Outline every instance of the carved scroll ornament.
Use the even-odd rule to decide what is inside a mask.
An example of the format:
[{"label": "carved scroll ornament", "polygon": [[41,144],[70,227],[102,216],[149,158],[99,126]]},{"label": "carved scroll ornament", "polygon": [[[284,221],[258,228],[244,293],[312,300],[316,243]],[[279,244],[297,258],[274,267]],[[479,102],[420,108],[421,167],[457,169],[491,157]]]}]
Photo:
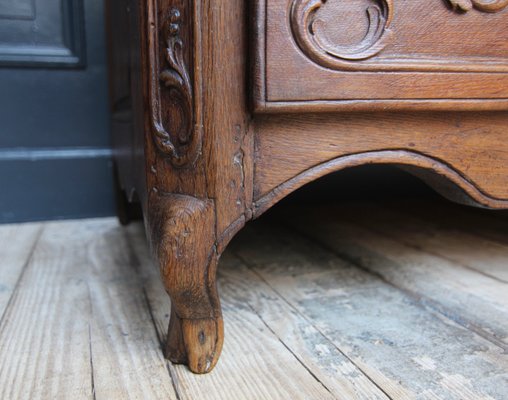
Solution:
[{"label": "carved scroll ornament", "polygon": [[[154,141],[160,152],[167,156],[175,167],[181,167],[193,164],[201,148],[201,132],[195,127],[194,118],[193,89],[184,57],[185,46],[189,46],[184,42],[181,35],[182,23],[182,12],[176,8],[171,9],[161,29],[162,36],[161,40],[165,48],[165,67],[159,66],[159,36],[157,20],[157,0],[151,0],[150,5],[150,27],[151,31],[150,44],[150,94],[152,127]],[[163,111],[168,105],[162,102],[161,90],[169,90],[173,100],[173,108],[177,109],[178,116],[173,115],[163,118]]]},{"label": "carved scroll ornament", "polygon": [[[290,25],[295,39],[298,45],[306,55],[321,65],[331,67],[339,67],[345,69],[355,69],[348,67],[348,62],[364,60],[373,57],[382,51],[393,38],[393,33],[390,29],[394,13],[394,0],[372,0],[372,5],[365,10],[368,24],[367,33],[359,43],[348,46],[336,44],[322,33],[326,30],[324,21],[317,16],[318,10],[330,0],[293,0],[290,11]],[[466,12],[474,8],[484,12],[499,12],[508,6],[508,0],[444,0],[449,3],[455,11]]]},{"label": "carved scroll ornament", "polygon": [[356,45],[352,46],[339,46],[334,44],[326,38],[316,34],[323,23],[320,19],[316,17],[316,12],[325,4],[327,0],[295,0],[292,5],[290,17],[294,36],[299,46],[309,55],[323,52],[333,57],[344,60],[353,61],[367,59],[377,54],[384,48],[391,38],[392,33],[389,29],[393,16],[393,0],[381,0],[373,2],[374,4],[367,9],[368,25],[368,29],[367,33],[362,41]]},{"label": "carved scroll ornament", "polygon": [[496,12],[500,11],[508,6],[508,0],[447,0],[452,6],[456,10],[464,11],[465,12],[470,11],[473,7],[480,11],[487,12]]}]

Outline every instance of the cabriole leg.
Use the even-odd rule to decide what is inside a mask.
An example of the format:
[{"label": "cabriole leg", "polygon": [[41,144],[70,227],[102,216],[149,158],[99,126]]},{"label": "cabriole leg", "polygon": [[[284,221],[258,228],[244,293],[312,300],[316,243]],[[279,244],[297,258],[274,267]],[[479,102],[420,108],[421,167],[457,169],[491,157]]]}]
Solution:
[{"label": "cabriole leg", "polygon": [[194,373],[205,373],[213,369],[221,352],[223,340],[223,325],[220,304],[216,284],[216,271],[218,256],[215,244],[215,215],[212,201],[179,194],[152,194],[149,206],[149,228],[150,242],[159,265],[165,288],[171,299],[172,306],[166,348],[166,357],[176,363],[186,363]]}]

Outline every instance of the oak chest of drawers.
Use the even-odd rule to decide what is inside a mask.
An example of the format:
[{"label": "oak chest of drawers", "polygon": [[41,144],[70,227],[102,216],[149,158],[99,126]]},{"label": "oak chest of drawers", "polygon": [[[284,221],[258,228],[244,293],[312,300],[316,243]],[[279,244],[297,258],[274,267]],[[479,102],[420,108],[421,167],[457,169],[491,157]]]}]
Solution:
[{"label": "oak chest of drawers", "polygon": [[130,200],[138,199],[142,204],[148,235],[172,306],[166,352],[171,361],[188,364],[192,372],[209,372],[217,361],[222,347],[223,325],[215,278],[218,259],[232,237],[250,220],[299,187],[330,172],[364,164],[395,164],[422,178],[443,195],[455,201],[488,208],[508,208],[508,0],[162,0],[130,1],[108,0],[111,79],[111,106],[115,161],[121,187]]}]

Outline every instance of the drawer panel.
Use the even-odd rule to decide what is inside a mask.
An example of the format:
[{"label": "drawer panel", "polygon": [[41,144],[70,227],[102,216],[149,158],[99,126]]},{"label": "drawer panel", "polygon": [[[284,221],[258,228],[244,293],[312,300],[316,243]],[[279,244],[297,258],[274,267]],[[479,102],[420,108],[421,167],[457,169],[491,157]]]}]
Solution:
[{"label": "drawer panel", "polygon": [[259,112],[318,111],[416,108],[429,109],[476,109],[481,110],[508,109],[508,0],[257,0],[255,4],[253,82],[254,109]]}]

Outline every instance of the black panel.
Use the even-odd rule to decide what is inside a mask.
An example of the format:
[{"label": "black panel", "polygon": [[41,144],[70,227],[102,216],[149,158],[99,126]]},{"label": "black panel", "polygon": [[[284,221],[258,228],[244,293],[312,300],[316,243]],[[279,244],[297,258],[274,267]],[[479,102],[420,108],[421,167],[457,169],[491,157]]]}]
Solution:
[{"label": "black panel", "polygon": [[21,148],[66,148],[85,147],[103,148],[110,147],[108,91],[104,20],[104,0],[86,0],[84,4],[86,20],[87,62],[86,68],[81,69],[11,68],[0,68],[0,152],[4,149]]},{"label": "black panel", "polygon": [[114,214],[113,189],[111,167],[111,161],[109,157],[86,157],[80,158],[37,159],[32,161],[14,159],[0,162],[1,174],[10,178],[2,180],[0,195],[0,222],[5,223],[38,220],[108,216]]},{"label": "black panel", "polygon": [[[107,73],[104,26],[104,0],[85,0],[80,15],[85,17],[82,25],[86,39],[86,64],[81,68],[47,68],[48,64],[32,68],[10,66],[0,68],[0,222],[110,215],[114,214],[111,166]],[[37,15],[49,15],[44,8],[63,3],[59,0],[0,0],[0,14],[5,17],[8,9],[11,15],[19,20],[32,18],[30,4],[36,4]],[[61,15],[57,14],[53,23],[61,28]],[[7,36],[1,30],[0,41],[7,40]],[[5,19],[0,18],[0,31],[4,26]],[[20,40],[21,36],[8,39],[13,41]],[[79,3],[65,0],[66,5]]]},{"label": "black panel", "polygon": [[32,67],[36,66],[55,67],[79,67],[84,65],[85,46],[83,26],[83,7],[82,0],[0,0],[0,66],[19,66]]},{"label": "black panel", "polygon": [[20,19],[33,20],[35,16],[35,2],[32,0],[0,0],[0,18],[5,19]]}]

